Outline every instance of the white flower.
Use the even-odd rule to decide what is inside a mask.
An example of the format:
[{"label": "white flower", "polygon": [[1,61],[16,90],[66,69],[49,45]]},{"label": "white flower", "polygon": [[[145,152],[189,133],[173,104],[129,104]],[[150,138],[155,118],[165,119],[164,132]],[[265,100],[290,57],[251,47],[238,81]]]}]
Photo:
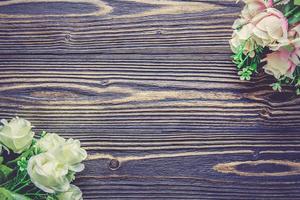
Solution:
[{"label": "white flower", "polygon": [[75,172],[79,172],[83,170],[84,166],[81,162],[86,159],[87,155],[86,151],[85,150],[81,148],[80,141],[78,140],[70,139],[66,140],[58,135],[56,134],[47,134],[37,142],[37,147],[39,147],[43,152],[47,152],[52,154],[60,163],[67,165],[69,169]]},{"label": "white flower", "polygon": [[86,159],[87,155],[87,153],[80,145],[80,140],[68,139],[65,143],[61,145],[57,148],[50,152],[56,157],[56,158],[58,161],[64,164],[69,166],[69,169],[75,172],[79,172],[83,170],[84,169],[84,165],[81,162]]},{"label": "white flower", "polygon": [[41,154],[31,157],[28,163],[28,165],[27,170],[32,182],[36,185],[35,186],[48,193],[63,192],[67,191],[70,187],[70,185],[69,181],[67,177],[68,171],[68,166],[61,163],[50,153],[41,153]]},{"label": "white flower", "polygon": [[35,133],[31,131],[32,127],[30,122],[22,118],[15,117],[9,122],[8,122],[4,119],[0,121],[4,124],[3,125],[0,129],[0,142],[11,150],[15,153],[21,153],[25,150],[29,148],[32,143],[33,138]]},{"label": "white flower", "polygon": [[70,186],[69,190],[63,193],[58,194],[57,196],[58,200],[83,200],[82,196],[82,192],[81,191],[78,187],[74,185],[70,185]]},{"label": "white flower", "polygon": [[47,152],[48,151],[53,150],[62,145],[65,144],[65,139],[62,137],[56,134],[49,133],[47,134],[39,140],[38,141],[36,144],[36,146],[42,150],[43,152]]}]

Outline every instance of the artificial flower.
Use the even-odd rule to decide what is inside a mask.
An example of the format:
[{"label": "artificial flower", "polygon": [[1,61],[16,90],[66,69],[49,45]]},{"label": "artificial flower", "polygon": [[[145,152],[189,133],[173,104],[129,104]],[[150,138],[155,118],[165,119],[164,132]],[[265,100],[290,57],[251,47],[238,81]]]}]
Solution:
[{"label": "artificial flower", "polygon": [[300,64],[300,59],[299,61],[300,53],[300,40],[299,36],[300,30],[300,25],[295,25],[288,33],[288,38],[280,40],[281,41],[277,44],[268,46],[270,49],[275,52],[269,54],[268,53],[266,58],[267,64],[265,68],[266,73],[274,75],[277,78],[281,76],[285,76],[291,78],[293,78],[293,74],[296,68],[296,66]]},{"label": "artificial flower", "polygon": [[32,127],[30,122],[22,118],[14,117],[9,123],[6,119],[1,120],[1,121],[3,125],[0,129],[0,142],[15,153],[21,153],[25,150],[29,148],[31,146],[34,135],[34,132],[31,131]]},{"label": "artificial flower", "polygon": [[241,12],[242,19],[243,18],[247,20],[250,20],[255,16],[261,12],[268,8],[271,8],[273,5],[273,0],[244,0],[242,1],[246,4]]},{"label": "artificial flower", "polygon": [[233,32],[232,39],[229,41],[232,52],[237,53],[241,47],[242,46],[244,46],[243,51],[243,52],[245,55],[249,53],[250,57],[253,57],[255,53],[253,50],[255,45],[255,41],[249,37],[247,40],[247,37],[244,37],[240,34],[239,34],[237,30]]},{"label": "artificial flower", "polygon": [[37,141],[36,146],[41,150],[44,152],[46,152],[52,150],[53,150],[62,145],[65,144],[65,139],[62,137],[54,133],[47,133],[46,135],[41,138],[41,139]]},{"label": "artificial flower", "polygon": [[265,72],[269,74],[274,76],[275,78],[280,79],[281,76],[286,76],[291,77],[296,67],[296,65],[290,58],[290,52],[286,49],[281,49],[280,51],[276,51],[268,54],[267,55],[265,60],[267,63],[264,67]]},{"label": "artificial flower", "polygon": [[232,26],[232,27],[234,30],[238,30],[242,28],[242,27],[248,23],[249,22],[245,19],[243,18],[239,18],[235,20]]},{"label": "artificial flower", "polygon": [[68,191],[61,193],[57,195],[58,200],[83,200],[82,196],[82,192],[81,191],[78,187],[74,185],[70,185],[70,187]]},{"label": "artificial flower", "polygon": [[283,40],[287,38],[288,34],[288,21],[280,11],[274,8],[269,8],[255,16],[251,21],[251,29],[256,39],[256,43],[259,45],[264,47],[270,44],[273,44],[281,40]]},{"label": "artificial flower", "polygon": [[274,76],[277,80],[275,83],[271,84],[273,90],[281,91],[283,84],[294,86],[297,95],[300,95],[300,15],[299,11],[300,5],[299,1],[281,0],[277,1],[271,0],[243,0],[245,5],[239,18],[235,20],[232,27],[233,31],[232,37],[229,43],[232,51],[234,54],[232,57],[234,64],[237,66],[238,74],[241,80],[250,80],[252,75],[258,72],[259,67],[263,67],[266,73]]},{"label": "artificial flower", "polygon": [[84,169],[84,165],[81,162],[86,159],[87,155],[87,152],[82,148],[81,147],[80,142],[79,140],[75,140],[71,138],[70,138],[62,145],[50,152],[56,157],[56,158],[58,161],[68,166],[69,169],[75,172],[79,172],[83,170]]},{"label": "artificial flower", "polygon": [[55,156],[50,153],[46,152],[47,153],[42,153],[38,155],[31,157],[28,163],[27,171],[31,179],[35,186],[48,193],[62,192],[66,192],[70,187],[70,185],[69,181],[67,177],[68,171],[68,166],[58,161],[55,157]]},{"label": "artificial flower", "polygon": [[269,47],[272,51],[276,51],[283,47],[285,47],[293,50],[300,47],[300,39],[299,41],[300,35],[300,24],[297,25],[292,27],[291,28],[288,32],[287,38],[283,38],[279,40],[278,39],[278,43],[272,44],[269,45]]},{"label": "artificial flower", "polygon": [[83,170],[85,166],[81,163],[87,156],[87,154],[85,150],[81,148],[81,145],[79,140],[70,139],[66,140],[60,136],[56,134],[50,133],[48,133],[37,142],[37,147],[43,151],[43,152],[47,152],[52,154],[59,162],[66,165],[71,170],[75,172],[79,172]]}]

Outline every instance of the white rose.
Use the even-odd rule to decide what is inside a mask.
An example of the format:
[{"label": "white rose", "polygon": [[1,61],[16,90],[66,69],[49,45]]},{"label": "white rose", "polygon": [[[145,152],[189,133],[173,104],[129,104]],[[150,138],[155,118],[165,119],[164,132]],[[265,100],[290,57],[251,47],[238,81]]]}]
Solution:
[{"label": "white rose", "polygon": [[68,171],[68,166],[65,165],[61,163],[50,153],[41,153],[41,154],[31,157],[28,163],[28,165],[27,170],[32,182],[36,185],[35,186],[48,193],[63,192],[67,191],[70,187],[70,185],[69,181],[67,177]]},{"label": "white rose", "polygon": [[84,165],[81,162],[86,159],[87,155],[87,152],[80,146],[80,142],[79,140],[69,139],[65,142],[65,144],[59,146],[59,147],[52,151],[51,152],[56,158],[58,161],[69,166],[69,169],[75,172],[79,172],[83,170],[84,169]]},{"label": "white rose", "polygon": [[82,192],[81,191],[78,187],[74,185],[70,185],[70,186],[69,190],[63,193],[58,194],[57,196],[58,200],[83,200],[82,196]]},{"label": "white rose", "polygon": [[3,125],[0,129],[0,142],[11,150],[15,153],[21,153],[25,150],[29,148],[31,146],[34,135],[34,132],[31,131],[32,127],[30,122],[24,119],[16,117],[17,118],[13,118],[10,122],[8,122],[4,119],[0,121],[4,124]]},{"label": "white rose", "polygon": [[65,139],[62,137],[56,134],[53,134],[49,133],[47,134],[39,140],[38,141],[36,144],[36,146],[42,150],[43,152],[47,152],[48,151],[53,150],[61,145],[65,144]]}]

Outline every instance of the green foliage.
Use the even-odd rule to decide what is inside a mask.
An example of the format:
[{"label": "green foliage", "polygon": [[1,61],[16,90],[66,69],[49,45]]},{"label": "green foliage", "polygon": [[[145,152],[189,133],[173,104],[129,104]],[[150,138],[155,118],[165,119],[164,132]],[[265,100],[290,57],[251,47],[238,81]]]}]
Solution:
[{"label": "green foliage", "polygon": [[[31,146],[26,150],[21,153],[10,152],[8,151],[9,156],[1,157],[0,155],[0,200],[57,200],[62,197],[60,197],[58,192],[52,194],[45,192],[37,187],[32,181],[30,176],[27,171],[28,165],[29,160],[33,157],[43,152],[42,151],[37,144],[38,139],[32,139]],[[66,176],[70,183],[75,180],[75,172],[70,170]],[[41,134],[41,139],[47,134],[44,130]],[[57,179],[61,178],[59,175],[53,174]],[[65,165],[70,168],[66,163],[63,162],[59,164]],[[47,170],[47,164],[45,164],[45,170]],[[57,154],[53,154],[53,156],[57,156]],[[70,151],[74,151],[71,148]]]},{"label": "green foliage", "polygon": [[240,72],[239,70],[238,74],[239,75],[241,80],[250,80],[251,78],[252,73],[253,73],[251,69],[249,68],[251,67],[247,67],[243,68]]},{"label": "green foliage", "polygon": [[17,161],[17,166],[18,164],[19,169],[21,172],[26,171],[28,163],[27,159],[24,157],[21,158],[21,159]]},{"label": "green foliage", "polygon": [[58,200],[58,198],[54,195],[50,195],[45,199],[48,200]]},{"label": "green foliage", "polygon": [[[42,152],[36,146],[36,141],[34,140],[30,148],[25,151],[15,159],[5,162],[5,166],[3,163],[3,159],[4,158],[0,157],[0,172],[0,200],[45,200],[48,198],[48,194],[47,194],[41,190],[34,186],[27,172],[27,167],[29,159],[33,156]],[[24,194],[25,196],[18,194],[20,193]],[[55,198],[52,200],[56,200]]]},{"label": "green foliage", "polygon": [[298,66],[297,66],[295,71],[292,77],[283,76],[276,82],[272,84],[271,85],[271,86],[274,91],[278,91],[280,92],[282,91],[282,87],[283,85],[287,85],[295,87],[295,91],[297,95],[300,95],[300,67]]},{"label": "green foliage", "polygon": [[67,179],[71,182],[75,180],[75,175],[76,173],[72,171],[69,171],[67,175]]},{"label": "green foliage", "polygon": [[278,91],[281,92],[282,90],[281,82],[279,81],[280,82],[276,82],[272,84],[271,83],[272,88],[274,91]]},{"label": "green foliage", "polygon": [[[261,63],[261,58],[263,55],[264,48],[263,48],[259,46],[255,46],[255,44],[253,44],[253,50],[245,54],[245,45],[247,41],[245,41],[239,48],[239,50],[232,57],[233,61],[236,65],[238,70],[238,76],[239,74],[241,80],[250,80],[254,73],[256,73],[260,63]],[[278,91],[281,92],[282,90],[282,86],[285,85],[289,85],[295,87],[295,91],[297,95],[300,95],[300,66],[297,66],[292,76],[293,77],[289,77],[283,76],[276,82],[270,85],[274,91]]]},{"label": "green foliage", "polygon": [[0,199],[3,200],[31,200],[31,199],[23,195],[18,194],[10,191],[2,187],[0,187]]},{"label": "green foliage", "polygon": [[[232,56],[233,60],[233,61],[237,66],[238,71],[238,75],[239,75],[241,80],[250,80],[253,73],[257,72],[257,69],[261,60],[260,58],[263,51],[263,48],[259,46],[256,47],[254,43],[253,46],[253,50],[249,52],[246,54],[244,54],[245,48],[245,46],[248,41],[247,39],[239,48],[238,52]],[[252,57],[249,55],[253,55]]]},{"label": "green foliage", "polygon": [[9,176],[13,171],[14,170],[10,168],[5,165],[1,164],[0,165],[0,183],[3,183]]},{"label": "green foliage", "polygon": [[292,16],[288,19],[288,23],[291,24],[295,24],[299,22],[300,22],[300,11],[297,12]]},{"label": "green foliage", "polygon": [[284,16],[286,16],[288,19],[288,23],[291,24],[295,24],[299,22],[300,22],[300,0],[294,0],[292,1],[291,1],[284,6],[283,10]]}]

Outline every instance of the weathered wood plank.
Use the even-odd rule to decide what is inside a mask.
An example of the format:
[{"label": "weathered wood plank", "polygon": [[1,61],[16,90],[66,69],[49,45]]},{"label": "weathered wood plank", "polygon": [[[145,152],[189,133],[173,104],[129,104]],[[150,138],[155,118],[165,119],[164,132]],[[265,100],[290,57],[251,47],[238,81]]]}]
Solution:
[{"label": "weathered wood plank", "polygon": [[178,128],[205,128],[209,127],[220,128],[238,129],[245,128],[252,129],[265,128],[286,130],[298,128],[300,124],[299,109],[299,101],[293,93],[284,97],[277,93],[278,99],[269,86],[270,81],[264,81],[262,76],[252,83],[244,83],[238,80],[235,70],[227,54],[217,56],[204,54],[192,55],[175,55],[169,56],[138,55],[108,56],[94,55],[32,56],[8,56],[0,59],[3,71],[0,75],[0,82],[3,87],[0,90],[3,107],[2,111],[8,117],[18,114],[34,121],[38,125],[40,120],[48,121],[48,125],[60,127],[73,126],[79,121],[83,124],[107,127],[113,125],[126,127],[133,126],[140,127],[159,128],[164,130]]},{"label": "weathered wood plank", "polygon": [[[299,163],[287,162],[277,159],[286,158],[294,159],[299,157],[299,152],[272,152],[262,151],[258,154],[254,154],[249,151],[215,151],[217,152],[194,151],[185,153],[159,154],[140,156],[135,156],[122,157],[116,158],[121,162],[120,167],[116,170],[108,170],[110,156],[106,159],[88,162],[87,171],[91,176],[85,177],[81,177],[78,183],[88,193],[86,198],[123,199],[131,198],[134,199],[142,198],[151,199],[299,199],[299,174],[292,176],[293,170],[299,170]],[[230,168],[225,166],[231,166],[231,161],[235,161],[241,160],[240,164],[236,165],[235,169],[236,173],[229,174],[216,172],[215,166],[222,162],[224,169],[230,172]],[[264,160],[259,166],[255,161],[250,161],[255,159]],[[106,157],[101,154],[101,158]],[[243,160],[249,160],[248,163]],[[273,158],[277,160],[269,160]]]},{"label": "weathered wood plank", "polygon": [[[145,0],[109,1],[105,2],[90,0],[85,1],[81,0],[56,1],[34,0],[29,1],[13,0],[0,3],[0,48],[0,53],[36,54],[47,53],[57,54],[68,53],[151,53],[159,54],[164,53],[197,53],[201,52],[216,53],[229,52],[227,43],[231,33],[230,27],[234,18],[237,14],[238,8],[232,1],[219,2],[215,1],[206,2],[196,1],[171,1],[165,0],[161,1]],[[89,7],[102,8],[103,14],[92,11]],[[62,13],[52,15],[50,11]],[[81,11],[76,13],[76,9]]]},{"label": "weathered wood plank", "polygon": [[90,155],[86,165],[86,171],[78,178],[77,183],[84,191],[85,199],[268,199],[299,199],[300,108],[299,99],[288,87],[286,93],[274,93],[269,86],[272,81],[260,73],[251,83],[238,80],[235,68],[231,62],[228,41],[231,35],[231,25],[240,10],[233,0],[224,1],[212,0],[208,1],[152,0],[28,0],[0,1],[0,118],[8,118],[17,115],[27,118],[32,121],[37,132],[43,129],[80,139]]}]

